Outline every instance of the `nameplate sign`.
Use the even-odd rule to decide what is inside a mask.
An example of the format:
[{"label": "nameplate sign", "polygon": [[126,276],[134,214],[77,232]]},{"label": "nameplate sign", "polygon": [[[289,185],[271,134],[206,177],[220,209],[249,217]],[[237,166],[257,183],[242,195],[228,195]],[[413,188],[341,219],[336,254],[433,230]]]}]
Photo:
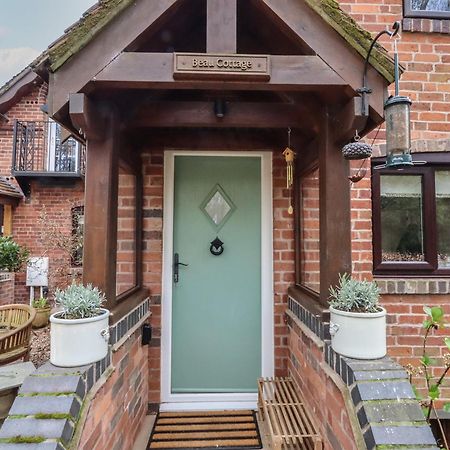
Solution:
[{"label": "nameplate sign", "polygon": [[175,53],[174,70],[174,78],[187,78],[191,79],[196,78],[219,79],[223,80],[230,79],[249,79],[253,78],[257,79],[270,80],[270,61],[269,56],[259,55],[242,55],[208,54]]}]

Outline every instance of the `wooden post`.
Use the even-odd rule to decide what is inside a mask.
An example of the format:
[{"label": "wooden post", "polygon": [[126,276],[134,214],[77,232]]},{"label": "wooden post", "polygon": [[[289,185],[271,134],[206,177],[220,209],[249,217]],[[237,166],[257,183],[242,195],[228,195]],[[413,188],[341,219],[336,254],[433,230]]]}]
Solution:
[{"label": "wooden post", "polygon": [[351,274],[352,269],[351,246],[351,221],[350,198],[349,165],[348,161],[343,158],[340,149],[340,145],[336,144],[335,127],[333,123],[333,116],[330,112],[329,108],[325,108],[323,114],[323,127],[319,136],[318,149],[319,153],[320,201],[320,299],[322,304],[326,305],[329,297],[329,287],[337,283],[339,274],[346,273]]},{"label": "wooden post", "polygon": [[13,208],[12,205],[6,204],[4,206],[3,227],[3,234],[4,236],[8,236],[12,235],[13,212]]},{"label": "wooden post", "polygon": [[[95,136],[95,139],[90,139],[88,134],[85,194],[85,227],[83,257],[83,283],[90,283],[98,287],[105,293],[107,300],[107,308],[111,309],[116,299],[116,270],[118,179],[119,157],[119,140],[117,112],[109,105],[107,116],[105,113],[105,125],[103,137]],[[103,122],[99,116],[99,121]]]},{"label": "wooden post", "polygon": [[233,54],[237,53],[237,0],[207,0],[207,53],[226,53]]}]

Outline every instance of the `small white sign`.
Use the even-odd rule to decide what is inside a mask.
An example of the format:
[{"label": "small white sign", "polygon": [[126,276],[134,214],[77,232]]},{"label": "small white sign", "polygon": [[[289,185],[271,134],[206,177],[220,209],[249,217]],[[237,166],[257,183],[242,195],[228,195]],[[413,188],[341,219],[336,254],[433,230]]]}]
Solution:
[{"label": "small white sign", "polygon": [[27,266],[26,281],[27,286],[37,287],[44,286],[48,286],[48,280],[49,258],[47,257],[31,257],[28,262]]}]

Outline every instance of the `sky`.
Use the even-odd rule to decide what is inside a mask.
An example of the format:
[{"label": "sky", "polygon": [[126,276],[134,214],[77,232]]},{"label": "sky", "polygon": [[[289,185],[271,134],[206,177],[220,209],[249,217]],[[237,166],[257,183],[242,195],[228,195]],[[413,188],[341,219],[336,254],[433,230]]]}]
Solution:
[{"label": "sky", "polygon": [[65,29],[80,18],[84,11],[94,4],[97,0],[0,0],[0,86],[2,85],[25,67],[63,33]]}]

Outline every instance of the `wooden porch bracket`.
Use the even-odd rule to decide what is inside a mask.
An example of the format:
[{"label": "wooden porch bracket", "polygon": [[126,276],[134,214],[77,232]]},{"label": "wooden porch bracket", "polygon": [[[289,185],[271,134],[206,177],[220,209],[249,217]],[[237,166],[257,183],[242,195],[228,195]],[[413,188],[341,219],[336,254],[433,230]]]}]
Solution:
[{"label": "wooden porch bracket", "polygon": [[72,123],[79,133],[83,135],[88,139],[93,140],[102,140],[106,132],[106,121],[101,112],[99,112],[89,97],[82,93],[75,93],[69,95],[69,112]]},{"label": "wooden porch bracket", "polygon": [[207,30],[206,43],[207,53],[222,53],[233,54],[237,53],[237,0],[207,0]]},{"label": "wooden porch bracket", "polygon": [[348,179],[349,169],[349,162],[342,157],[340,146],[336,144],[335,127],[333,123],[333,116],[328,108],[324,108],[323,115],[323,125],[318,140],[319,166],[320,227],[320,300],[322,304],[327,305],[330,285],[336,285],[340,274],[346,273],[351,274],[352,270],[351,239],[350,183]]},{"label": "wooden porch bracket", "polygon": [[[87,167],[85,189],[85,228],[83,258],[83,283],[91,283],[103,291],[107,299],[107,308],[111,309],[115,305],[116,295],[117,224],[118,188],[119,156],[120,139],[118,114],[113,105],[104,105],[105,112],[109,111],[107,115],[100,116],[101,120],[105,121],[104,133],[101,139],[92,139],[88,136]],[[96,118],[92,116],[88,120],[94,122]]]},{"label": "wooden porch bracket", "polygon": [[339,105],[338,107],[332,109],[330,112],[333,118],[336,143],[342,145],[351,141],[355,135],[356,131],[362,137],[373,129],[375,126],[383,121],[380,117],[378,123],[368,116],[362,115],[361,106],[361,97],[355,97],[347,102],[344,106]]}]

